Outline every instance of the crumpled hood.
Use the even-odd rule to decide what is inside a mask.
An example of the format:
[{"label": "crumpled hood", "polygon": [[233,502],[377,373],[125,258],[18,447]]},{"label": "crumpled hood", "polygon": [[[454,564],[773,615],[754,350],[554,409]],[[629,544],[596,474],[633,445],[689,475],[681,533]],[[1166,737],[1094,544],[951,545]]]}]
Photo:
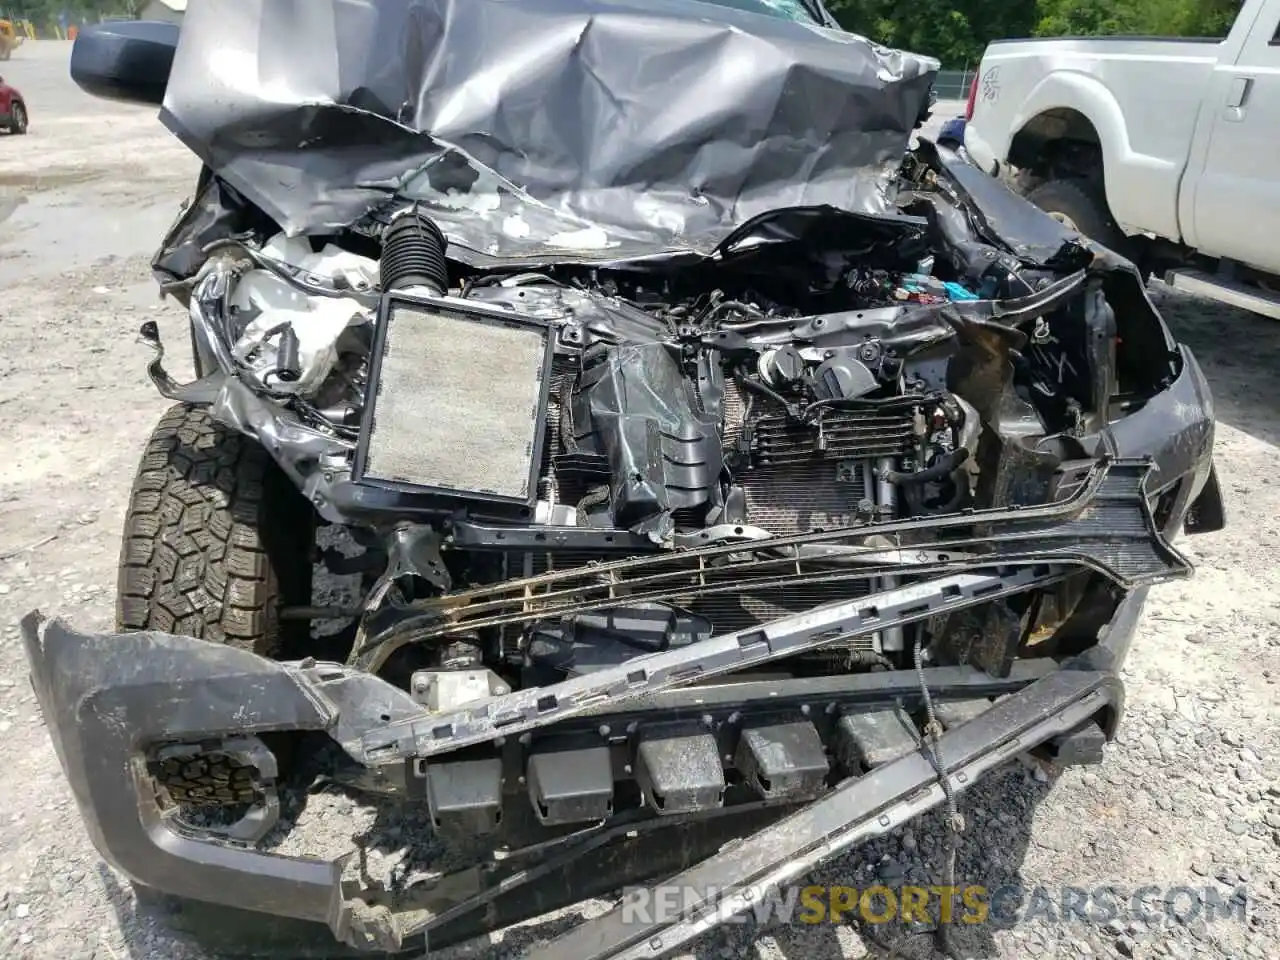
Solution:
[{"label": "crumpled hood", "polygon": [[787,207],[825,205],[869,214],[890,210],[889,183],[921,111],[939,63],[837,31],[697,0],[196,0],[187,11],[161,117],[205,163],[292,234],[331,231],[397,205],[396,197],[420,201],[450,237],[452,255],[526,259],[576,253],[609,260],[683,250],[709,253],[736,226],[761,213]]}]

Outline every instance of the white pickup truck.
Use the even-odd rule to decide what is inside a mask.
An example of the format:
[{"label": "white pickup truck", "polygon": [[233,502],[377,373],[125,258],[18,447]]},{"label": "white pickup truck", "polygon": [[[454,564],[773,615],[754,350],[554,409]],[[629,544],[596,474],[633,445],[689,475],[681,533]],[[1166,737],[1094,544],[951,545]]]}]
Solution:
[{"label": "white pickup truck", "polygon": [[1224,39],[1072,38],[993,42],[986,50],[970,98],[963,144],[973,162],[994,175],[1013,174],[1029,199],[1086,235],[1129,256],[1144,269],[1161,274],[1174,286],[1280,318],[1280,0],[1244,0],[1233,26]]}]

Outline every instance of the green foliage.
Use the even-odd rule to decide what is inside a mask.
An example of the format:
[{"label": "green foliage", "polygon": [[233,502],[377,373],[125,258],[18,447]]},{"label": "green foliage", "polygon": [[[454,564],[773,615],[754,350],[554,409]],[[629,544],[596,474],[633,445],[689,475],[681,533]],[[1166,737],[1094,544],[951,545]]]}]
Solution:
[{"label": "green foliage", "polygon": [[1186,37],[1223,37],[1234,19],[1239,3],[1235,0],[1040,0],[1038,7],[1039,19],[1034,30],[1037,36],[1123,34]]},{"label": "green foliage", "polygon": [[105,16],[136,16],[145,5],[146,0],[0,0],[0,13],[12,19],[29,20],[41,27],[57,23],[60,13],[66,12],[71,22],[95,22]]},{"label": "green foliage", "polygon": [[1084,36],[1121,34],[1195,37],[1222,37],[1230,30],[1241,0],[1016,0],[914,0],[828,0],[828,6],[844,27],[878,41],[938,57],[948,68],[977,64],[989,40],[1035,36]]},{"label": "green foliage", "polygon": [[998,36],[1028,35],[1038,20],[1036,5],[1032,3],[1011,3],[1006,0],[913,0],[909,4],[896,0],[829,0],[828,6],[844,27],[882,43],[935,56],[948,65],[962,66],[965,61],[976,62],[988,40]]},{"label": "green foliage", "polygon": [[[909,0],[827,0],[829,8],[846,28],[886,44],[936,56],[949,68],[976,64],[989,40],[1035,36],[1136,34],[1141,35],[1218,37],[1226,35],[1242,0]],[[103,16],[137,15],[147,0],[0,0],[0,12],[19,19],[29,19],[41,26],[56,23],[60,12],[65,10],[75,21],[92,22]]]}]

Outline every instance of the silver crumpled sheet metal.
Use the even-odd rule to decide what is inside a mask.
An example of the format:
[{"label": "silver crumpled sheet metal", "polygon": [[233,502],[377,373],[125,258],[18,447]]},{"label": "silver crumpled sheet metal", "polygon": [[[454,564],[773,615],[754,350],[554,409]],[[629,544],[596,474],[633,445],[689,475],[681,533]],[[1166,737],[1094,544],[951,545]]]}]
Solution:
[{"label": "silver crumpled sheet metal", "polygon": [[704,255],[750,218],[782,208],[825,205],[862,213],[891,213],[890,183],[926,102],[938,61],[876,45],[857,35],[739,7],[776,8],[765,0],[734,0],[734,5],[688,0],[195,0],[187,12],[160,118],[214,171],[292,234],[330,232],[417,200],[440,224],[451,240],[451,256],[476,263],[514,259],[609,261],[684,251]]}]

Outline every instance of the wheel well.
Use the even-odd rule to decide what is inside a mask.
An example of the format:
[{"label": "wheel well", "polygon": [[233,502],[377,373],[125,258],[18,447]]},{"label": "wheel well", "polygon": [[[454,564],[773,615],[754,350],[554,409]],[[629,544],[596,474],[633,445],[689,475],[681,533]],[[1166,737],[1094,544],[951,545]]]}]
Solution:
[{"label": "wheel well", "polygon": [[1009,164],[1042,177],[1057,176],[1100,176],[1102,168],[1102,147],[1096,128],[1085,114],[1070,108],[1056,108],[1042,113],[1027,122],[1012,140],[1008,154]]}]

